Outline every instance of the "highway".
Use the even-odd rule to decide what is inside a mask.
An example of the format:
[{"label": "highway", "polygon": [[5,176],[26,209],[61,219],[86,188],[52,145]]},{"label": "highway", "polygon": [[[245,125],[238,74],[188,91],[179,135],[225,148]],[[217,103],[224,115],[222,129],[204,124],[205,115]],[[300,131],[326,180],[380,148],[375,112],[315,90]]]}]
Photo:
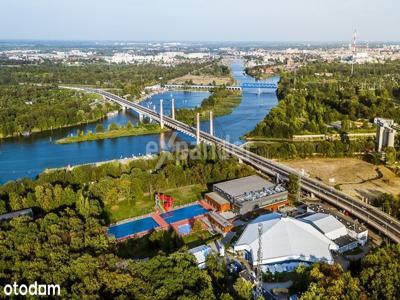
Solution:
[{"label": "highway", "polygon": [[[374,228],[394,242],[400,243],[400,222],[377,208],[352,197],[337,190],[319,181],[303,176],[301,179],[301,187],[304,192],[311,194],[339,208],[347,211],[362,222]],[[252,166],[259,171],[270,176],[275,176],[279,174],[280,178],[287,181],[290,174],[296,174],[301,176],[298,171],[279,163],[259,156],[251,152],[205,132],[200,131],[200,139],[205,142],[210,144],[214,144],[222,149]],[[85,88],[71,88],[98,94],[125,107],[135,110],[137,112],[147,116],[156,121],[160,122],[160,115],[150,109],[129,101],[123,98],[99,89]],[[193,137],[196,137],[196,128],[176,120],[164,115],[163,120],[165,126],[179,131]]]}]

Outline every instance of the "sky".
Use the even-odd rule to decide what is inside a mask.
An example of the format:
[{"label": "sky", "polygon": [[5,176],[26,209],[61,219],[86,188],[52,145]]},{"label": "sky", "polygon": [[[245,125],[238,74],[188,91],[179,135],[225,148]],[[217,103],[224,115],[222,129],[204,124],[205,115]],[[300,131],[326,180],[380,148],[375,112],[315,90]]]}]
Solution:
[{"label": "sky", "polygon": [[357,29],[359,41],[400,41],[400,0],[394,0],[256,0],[0,0],[0,39],[59,40],[108,40],[145,41],[149,40],[166,41],[344,41],[352,39],[353,31]]}]

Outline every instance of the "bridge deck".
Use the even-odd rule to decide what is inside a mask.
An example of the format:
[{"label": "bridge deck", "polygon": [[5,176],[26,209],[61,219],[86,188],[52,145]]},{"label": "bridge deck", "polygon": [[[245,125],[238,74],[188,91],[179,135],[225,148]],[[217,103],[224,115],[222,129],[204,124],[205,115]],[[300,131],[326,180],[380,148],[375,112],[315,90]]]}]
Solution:
[{"label": "bridge deck", "polygon": [[[301,177],[301,187],[305,192],[315,194],[320,198],[340,208],[348,211],[354,216],[378,230],[396,243],[400,243],[400,222],[382,211],[370,205],[341,192],[318,181],[307,177]],[[216,145],[232,155],[251,165],[258,170],[268,175],[275,176],[278,174],[283,180],[287,181],[290,174],[299,174],[296,170],[276,162],[261,157],[247,150],[243,149],[224,140],[204,132],[200,131],[200,139],[207,143]],[[72,88],[99,94],[123,106],[128,107],[157,121],[160,121],[160,115],[152,110],[102,90],[87,88]],[[196,128],[175,120],[164,115],[164,124],[166,126],[192,136],[196,135]]]}]

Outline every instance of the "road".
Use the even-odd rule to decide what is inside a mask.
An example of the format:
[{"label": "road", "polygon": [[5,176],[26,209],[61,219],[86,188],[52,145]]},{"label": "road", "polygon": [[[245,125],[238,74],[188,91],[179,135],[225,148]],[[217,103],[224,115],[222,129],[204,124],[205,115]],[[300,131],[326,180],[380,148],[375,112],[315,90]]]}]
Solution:
[{"label": "road", "polygon": [[[339,208],[347,211],[352,215],[380,232],[396,243],[400,243],[400,222],[394,218],[374,207],[339,191],[314,179],[305,177],[301,177],[301,187],[304,192],[311,194]],[[299,172],[289,167],[271,160],[261,157],[251,152],[231,143],[202,131],[200,131],[200,139],[206,143],[213,144],[217,146],[263,173],[272,176],[279,174],[280,179],[287,181],[290,174],[296,174],[302,176]],[[160,115],[152,110],[100,89],[84,88],[73,88],[101,95],[110,100],[130,109],[147,116],[156,121],[160,122]],[[196,128],[176,120],[164,115],[163,118],[164,125],[193,137],[196,137]]]}]

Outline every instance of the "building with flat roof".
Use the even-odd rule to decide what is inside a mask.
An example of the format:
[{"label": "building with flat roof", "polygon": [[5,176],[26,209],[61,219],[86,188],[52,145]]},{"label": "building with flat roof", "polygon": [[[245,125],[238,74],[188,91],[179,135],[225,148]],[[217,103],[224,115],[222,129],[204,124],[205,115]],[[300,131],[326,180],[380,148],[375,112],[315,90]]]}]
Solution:
[{"label": "building with flat roof", "polygon": [[[234,252],[244,252],[244,256],[254,265],[267,265],[272,266],[279,265],[279,269],[284,271],[288,268],[292,269],[296,265],[306,263],[323,262],[332,264],[334,261],[330,251],[337,250],[337,247],[332,241],[310,224],[298,219],[290,217],[286,217],[277,213],[271,213],[258,217],[249,223],[234,246]],[[259,224],[262,224],[261,244],[262,248],[261,261],[258,261],[259,237]]]},{"label": "building with flat roof", "polygon": [[274,211],[287,204],[288,191],[283,186],[272,183],[257,175],[250,176],[223,182],[213,185],[213,192],[230,202],[231,208],[235,213],[244,214],[262,208]]},{"label": "building with flat roof", "polygon": [[321,232],[327,237],[331,240],[333,240],[348,234],[347,230],[344,224],[342,223],[333,216],[328,214],[320,213],[315,213],[302,218],[305,222],[309,223]]},{"label": "building with flat roof", "polygon": [[394,147],[394,143],[395,139],[396,131],[393,127],[394,126],[394,122],[392,119],[376,118],[375,117],[374,122],[377,127],[376,137],[377,151],[381,151],[388,147]]},{"label": "building with flat roof", "polygon": [[309,214],[301,219],[313,226],[327,237],[337,245],[337,252],[342,253],[353,249],[358,247],[358,241],[354,238],[350,236],[348,230],[345,225],[333,216],[332,215],[318,212],[318,213]]},{"label": "building with flat roof", "polygon": [[[326,216],[331,216],[334,218],[344,226],[345,226],[348,235],[353,238],[357,240],[358,244],[362,246],[368,242],[368,229],[363,225],[355,221],[349,217],[335,210],[330,210],[325,207],[323,207],[318,204],[310,204],[307,208],[307,213],[299,217],[306,220],[306,217],[314,215],[317,213]],[[312,218],[318,218],[317,216]],[[314,224],[317,226],[319,224]]]},{"label": "building with flat roof", "polygon": [[225,218],[220,214],[216,212],[210,211],[207,215],[208,219],[212,225],[213,226],[217,228],[218,230],[219,231],[224,234],[228,232],[233,228],[233,224],[228,220]]},{"label": "building with flat roof", "polygon": [[223,197],[219,195],[219,194],[215,192],[213,192],[205,194],[205,201],[209,204],[215,209],[219,212],[223,212],[231,210],[231,206],[230,202]]},{"label": "building with flat roof", "polygon": [[206,262],[207,258],[212,252],[212,250],[210,246],[204,245],[200,245],[187,251],[195,256],[199,268],[203,269],[206,268]]}]

